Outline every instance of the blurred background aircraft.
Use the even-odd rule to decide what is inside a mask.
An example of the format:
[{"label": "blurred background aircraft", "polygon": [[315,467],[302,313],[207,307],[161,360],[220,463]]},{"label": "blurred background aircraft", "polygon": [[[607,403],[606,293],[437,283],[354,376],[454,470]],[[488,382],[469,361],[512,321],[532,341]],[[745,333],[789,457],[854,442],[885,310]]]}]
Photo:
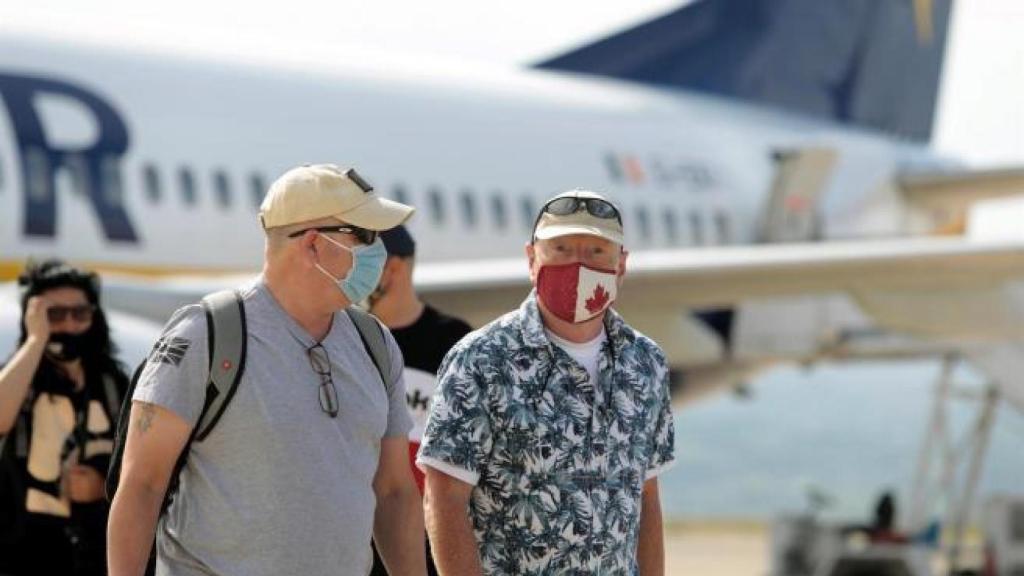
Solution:
[{"label": "blurred background aircraft", "polygon": [[[950,3],[700,2],[579,50],[561,49],[526,57],[541,72],[498,70],[387,58],[336,47],[339,38],[380,47],[387,27],[443,38],[452,54],[479,56],[495,40],[454,41],[436,28],[446,19],[422,15],[404,30],[400,23],[417,9],[371,24],[359,10],[334,14],[291,6],[250,28],[224,29],[233,12],[211,6],[202,18],[174,27],[163,12],[151,17],[130,4],[111,4],[118,17],[91,24],[97,7],[29,10],[20,24],[36,36],[67,34],[110,44],[110,37],[153,50],[216,53],[215,63],[71,47],[48,39],[4,39],[0,88],[8,110],[0,198],[7,215],[0,230],[0,266],[10,276],[26,255],[56,254],[109,270],[175,274],[247,269],[258,265],[255,207],[268,180],[292,163],[342,157],[375,179],[380,193],[414,202],[422,208],[414,228],[426,251],[418,280],[435,301],[480,323],[509,308],[523,293],[524,277],[520,259],[495,261],[495,256],[516,258],[538,203],[554,191],[580,185],[611,191],[624,207],[634,269],[620,309],[668,349],[675,371],[676,398],[694,397],[707,389],[748,390],[752,376],[781,360],[808,364],[833,359],[969,357],[1012,399],[1017,385],[1015,348],[1003,345],[1020,339],[1013,280],[1020,276],[1020,254],[1005,198],[1021,191],[1017,170],[967,168],[957,159],[964,137],[950,136],[948,92],[976,87],[957,52],[965,44],[962,27],[948,34]],[[174,305],[222,282],[177,278],[140,288],[130,280],[113,280],[114,303],[159,320]],[[696,509],[712,514],[772,513],[786,504],[763,486],[748,493],[733,510]],[[554,24],[558,8],[547,7],[528,18],[534,28],[574,29],[570,24]],[[975,159],[1013,160],[1013,144],[966,155]],[[701,474],[689,459],[701,451],[683,441],[681,476]],[[1002,117],[1004,137],[1018,144],[1020,114]],[[968,115],[973,130],[995,106],[972,106]],[[859,405],[890,406],[898,396],[889,390]],[[924,424],[898,414],[892,427],[923,429]],[[961,2],[953,23],[977,8]],[[721,247],[787,242],[754,250]],[[858,448],[843,449],[845,462],[859,459]],[[986,104],[1008,91],[985,90]],[[845,500],[863,499],[866,481]],[[857,379],[886,381],[885,370]],[[730,441],[718,430],[706,442]],[[934,131],[940,152],[925,145]],[[750,494],[774,495],[752,505]],[[460,6],[462,18],[480,9]]]}]

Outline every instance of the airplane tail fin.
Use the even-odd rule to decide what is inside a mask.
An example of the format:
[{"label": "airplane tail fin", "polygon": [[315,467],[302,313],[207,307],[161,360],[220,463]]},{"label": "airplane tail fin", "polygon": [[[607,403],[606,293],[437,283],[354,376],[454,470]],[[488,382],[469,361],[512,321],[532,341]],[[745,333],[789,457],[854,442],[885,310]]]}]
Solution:
[{"label": "airplane tail fin", "polygon": [[746,100],[883,131],[914,140],[927,141],[931,135],[945,45],[953,0],[697,0],[651,21],[537,64],[538,68],[586,73],[645,83],[689,89]]}]

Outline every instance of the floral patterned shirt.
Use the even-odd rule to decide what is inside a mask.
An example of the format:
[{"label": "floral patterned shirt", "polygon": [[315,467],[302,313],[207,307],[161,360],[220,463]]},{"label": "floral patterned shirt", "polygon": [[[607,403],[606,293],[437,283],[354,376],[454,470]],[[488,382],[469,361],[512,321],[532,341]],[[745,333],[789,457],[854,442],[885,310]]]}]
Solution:
[{"label": "floral patterned shirt", "polygon": [[598,383],[591,382],[586,370],[547,338],[533,293],[518,309],[466,337],[447,355],[439,371],[439,388],[435,396],[417,461],[473,485],[469,511],[485,573],[498,575],[637,574],[636,555],[643,483],[666,469],[674,460],[674,434],[668,387],[668,370],[663,353],[653,341],[629,327],[613,309],[605,313],[606,340],[600,353]]}]

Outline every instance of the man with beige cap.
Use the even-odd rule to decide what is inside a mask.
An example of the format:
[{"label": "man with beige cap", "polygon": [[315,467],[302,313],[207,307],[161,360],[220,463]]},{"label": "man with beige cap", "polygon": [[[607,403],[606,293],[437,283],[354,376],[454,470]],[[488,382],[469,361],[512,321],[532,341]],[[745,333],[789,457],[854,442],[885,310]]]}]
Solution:
[{"label": "man with beige cap", "polygon": [[439,573],[463,576],[538,574],[664,574],[664,551],[657,476],[674,461],[674,437],[668,387],[668,370],[663,353],[653,341],[631,328],[611,307],[621,286],[627,259],[620,213],[613,204],[594,192],[574,190],[550,199],[539,212],[526,253],[534,290],[519,308],[462,339],[445,358],[417,462],[426,472],[425,506],[428,532]]},{"label": "man with beige cap", "polygon": [[[120,479],[108,525],[110,575],[143,575],[155,532],[157,575],[366,575],[371,565],[371,533],[392,575],[425,575],[421,500],[408,463],[407,436],[412,424],[406,408],[401,354],[391,335],[382,328],[391,366],[377,367],[350,316],[340,311],[367,296],[376,286],[386,254],[377,233],[405,222],[414,209],[379,197],[355,171],[317,164],[291,169],[272,185],[259,213],[266,239],[263,273],[239,292],[245,315],[245,368],[234,395],[209,435],[193,442],[190,438],[204,405],[210,370],[207,324],[203,309],[195,304],[174,314],[136,383]],[[160,509],[177,460],[187,445],[187,461],[179,476],[179,486],[165,512]]]}]

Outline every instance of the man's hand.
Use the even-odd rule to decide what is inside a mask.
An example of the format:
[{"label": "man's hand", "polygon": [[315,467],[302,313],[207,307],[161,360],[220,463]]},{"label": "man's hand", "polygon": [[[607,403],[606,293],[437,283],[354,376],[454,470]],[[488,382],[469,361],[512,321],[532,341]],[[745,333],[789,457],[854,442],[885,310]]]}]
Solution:
[{"label": "man's hand", "polygon": [[664,538],[658,479],[654,477],[645,481],[642,494],[642,504],[639,527],[639,540],[637,552],[637,557],[641,576],[663,576],[665,572]]},{"label": "man's hand", "polygon": [[469,516],[469,503],[473,486],[428,466],[426,470],[425,505],[427,527],[436,566],[441,574],[450,574],[462,576],[479,576],[483,574],[477,543]]},{"label": "man's hand", "polygon": [[422,501],[411,470],[408,453],[408,440],[404,437],[387,437],[382,439],[379,463],[373,486],[377,499],[374,527],[374,539],[381,557],[389,573],[396,576],[426,576],[425,536]]},{"label": "man's hand", "polygon": [[28,337],[37,339],[43,342],[48,342],[50,335],[50,326],[48,316],[48,311],[51,305],[49,301],[40,296],[34,296],[28,299],[24,320],[25,329]]}]

